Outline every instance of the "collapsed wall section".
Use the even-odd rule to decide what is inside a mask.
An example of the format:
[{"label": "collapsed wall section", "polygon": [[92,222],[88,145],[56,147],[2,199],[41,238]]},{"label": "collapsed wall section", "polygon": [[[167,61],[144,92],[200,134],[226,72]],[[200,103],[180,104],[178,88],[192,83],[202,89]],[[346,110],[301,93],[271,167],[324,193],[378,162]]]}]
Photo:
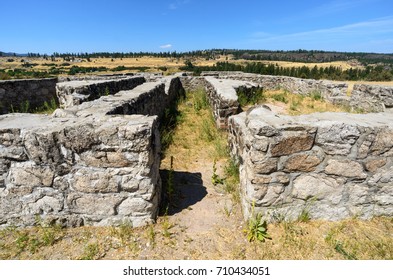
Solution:
[{"label": "collapsed wall section", "polygon": [[18,112],[32,110],[42,107],[45,103],[55,99],[57,103],[56,88],[57,79],[30,79],[26,80],[10,80],[0,81],[0,114],[6,114],[12,112]]},{"label": "collapsed wall section", "polygon": [[[112,96],[104,96],[99,99],[66,109],[59,109],[51,116],[23,114],[13,114],[0,117],[0,226],[5,227],[10,225],[23,226],[35,225],[37,217],[49,223],[57,223],[64,226],[95,225],[114,225],[124,223],[140,226],[152,222],[157,215],[161,189],[161,180],[159,174],[160,154],[159,115],[163,114],[166,106],[157,106],[147,112],[143,102],[153,102],[150,100],[161,100],[163,105],[168,104],[182,89],[178,78],[171,77],[159,82],[146,83],[129,91],[124,91]],[[130,110],[113,112],[126,104]]]},{"label": "collapsed wall section", "polygon": [[306,213],[313,219],[337,220],[352,217],[368,218],[383,215],[393,215],[393,114],[377,114],[357,115],[341,113],[320,113],[295,117],[277,115],[261,106],[252,110],[229,118],[229,140],[232,156],[240,163],[241,197],[245,218],[249,218],[253,211],[262,213],[271,219],[297,219],[302,213]]}]

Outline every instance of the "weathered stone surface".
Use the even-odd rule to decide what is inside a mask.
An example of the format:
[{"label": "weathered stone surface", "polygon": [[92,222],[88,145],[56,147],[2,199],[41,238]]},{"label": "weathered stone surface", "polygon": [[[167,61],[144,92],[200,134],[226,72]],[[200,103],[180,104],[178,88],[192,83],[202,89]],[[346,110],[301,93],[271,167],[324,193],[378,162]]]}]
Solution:
[{"label": "weathered stone surface", "polygon": [[250,82],[246,82],[235,80],[227,80],[229,79],[220,80],[210,76],[205,77],[206,82],[205,87],[207,91],[208,98],[213,110],[213,114],[217,124],[218,128],[227,128],[227,121],[229,116],[237,114],[239,111],[239,104],[236,89],[241,88],[248,89],[257,87],[254,83]]},{"label": "weathered stone surface", "polygon": [[0,146],[0,158],[7,158],[13,160],[26,160],[27,158],[24,148],[20,146],[8,147],[1,145]]},{"label": "weathered stone surface", "polygon": [[73,179],[69,181],[72,189],[79,192],[90,193],[115,193],[119,191],[119,187],[121,178],[112,174],[108,169],[104,170],[95,168],[82,168],[73,173]]},{"label": "weathered stone surface", "polygon": [[117,79],[99,80],[76,80],[57,83],[56,88],[56,92],[61,108],[68,108],[73,106],[78,105],[84,102],[93,100],[98,98],[102,96],[112,95],[122,90],[130,90],[141,84],[142,84],[146,81],[144,77],[122,77]]},{"label": "weathered stone surface", "polygon": [[67,198],[67,204],[70,210],[74,213],[79,214],[83,214],[101,216],[105,217],[112,216],[116,214],[116,206],[120,204],[120,203],[124,198],[118,195],[103,195],[99,196],[92,194],[83,194],[72,193]]},{"label": "weathered stone surface", "polygon": [[51,186],[54,178],[54,171],[48,166],[43,166],[37,165],[31,161],[26,162],[18,162],[12,163],[8,173],[7,183],[17,186],[45,187]]},{"label": "weathered stone surface", "polygon": [[342,190],[336,180],[332,178],[315,174],[310,175],[302,175],[297,178],[294,181],[292,193],[294,197],[299,199],[306,200],[321,200],[332,196],[333,199],[332,202],[338,203],[341,198],[341,194]]},{"label": "weathered stone surface", "polygon": [[348,177],[348,178],[365,179],[367,176],[361,164],[355,161],[349,160],[336,160],[332,159],[327,162],[327,165],[325,169],[326,174]]},{"label": "weathered stone surface", "polygon": [[289,135],[285,135],[281,137],[277,137],[274,142],[271,146],[270,151],[273,156],[280,156],[292,154],[297,152],[310,150],[312,148],[314,141],[314,136],[306,133],[298,133],[300,134]]},{"label": "weathered stone surface", "polygon": [[179,78],[174,77],[166,77],[159,81],[147,83],[132,90],[105,97],[70,108],[57,110],[53,116],[22,114],[16,114],[0,116],[0,221],[1,227],[11,224],[18,226],[34,226],[37,214],[42,219],[69,226],[88,224],[93,225],[108,225],[126,220],[135,225],[144,225],[153,221],[157,214],[160,195],[161,181],[159,175],[160,153],[161,148],[158,127],[158,116],[162,116],[166,108],[183,92]]},{"label": "weathered stone surface", "polygon": [[382,185],[393,183],[393,167],[388,168],[390,169],[382,169],[377,172],[367,181],[368,185],[376,187],[379,186],[384,186]]},{"label": "weathered stone surface", "polygon": [[[393,114],[383,114],[354,115],[339,113],[319,113],[295,117],[277,115],[266,109],[259,107],[229,118],[229,140],[233,155],[240,164],[241,201],[245,218],[249,218],[252,212],[260,213],[272,219],[283,215],[288,219],[297,219],[305,209],[313,219],[339,220],[353,216],[368,218],[377,215],[392,215],[393,207],[388,193],[393,182],[392,159],[389,136],[393,128]],[[257,173],[260,162],[269,162],[278,159],[277,168],[268,169],[262,174]],[[269,144],[268,151],[259,150],[253,147],[252,140],[259,137]],[[301,141],[316,134],[316,139],[303,147],[307,151],[298,151],[297,145],[305,144]],[[300,135],[305,138],[296,139]]]},{"label": "weathered stone surface", "polygon": [[363,159],[367,157],[370,151],[370,148],[375,139],[375,134],[370,134],[365,137],[364,141],[363,141],[358,149],[358,153],[357,157]]},{"label": "weathered stone surface", "polygon": [[327,154],[332,155],[347,155],[350,153],[352,146],[360,136],[360,133],[356,125],[352,125],[336,123],[331,124],[333,125],[328,125],[320,127],[318,130],[316,138],[316,144],[321,146]]},{"label": "weathered stone surface", "polygon": [[378,171],[378,169],[386,165],[387,161],[387,159],[385,158],[380,158],[378,159],[372,159],[368,160],[365,164],[365,167],[367,171],[374,172]]},{"label": "weathered stone surface", "polygon": [[373,143],[370,148],[370,153],[373,155],[379,155],[387,153],[386,154],[386,156],[393,155],[393,131],[389,130],[381,129],[376,135],[375,139]]},{"label": "weathered stone surface", "polygon": [[382,112],[389,108],[393,107],[393,87],[377,85],[355,84],[351,95],[350,104],[353,108],[361,109],[367,112]]},{"label": "weathered stone surface", "polygon": [[315,151],[312,151],[308,152],[296,154],[289,156],[287,160],[285,161],[283,169],[288,172],[309,172],[314,171],[319,164],[323,161],[324,157],[323,153],[319,153]]},{"label": "weathered stone surface", "polygon": [[277,170],[277,166],[278,160],[277,158],[272,158],[266,157],[259,160],[251,159],[251,160],[255,173],[260,174],[264,174],[271,173]]},{"label": "weathered stone surface", "polygon": [[268,186],[261,186],[256,190],[255,203],[258,207],[263,206],[273,206],[282,202],[282,199],[281,194],[284,192],[285,188],[282,184],[278,184],[274,183],[275,184],[271,184],[267,187]]},{"label": "weathered stone surface", "polygon": [[141,198],[129,198],[125,200],[118,206],[118,214],[123,215],[139,215],[147,213],[152,211],[153,207],[153,205],[147,201]]}]

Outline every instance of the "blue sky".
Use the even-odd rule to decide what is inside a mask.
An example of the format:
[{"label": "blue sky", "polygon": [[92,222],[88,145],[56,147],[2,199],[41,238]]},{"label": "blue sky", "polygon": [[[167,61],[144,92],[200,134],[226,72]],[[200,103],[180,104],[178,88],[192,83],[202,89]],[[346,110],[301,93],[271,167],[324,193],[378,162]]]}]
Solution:
[{"label": "blue sky", "polygon": [[44,0],[40,1],[0,0],[1,17],[0,50],[20,53],[35,52],[51,54],[55,52],[98,52],[102,51],[115,52],[144,51],[184,51],[219,48],[286,50],[306,49],[311,50],[393,53],[393,0],[363,0],[353,1],[343,0],[285,1],[245,0],[241,1],[187,0],[140,0],[136,1],[116,0]]}]

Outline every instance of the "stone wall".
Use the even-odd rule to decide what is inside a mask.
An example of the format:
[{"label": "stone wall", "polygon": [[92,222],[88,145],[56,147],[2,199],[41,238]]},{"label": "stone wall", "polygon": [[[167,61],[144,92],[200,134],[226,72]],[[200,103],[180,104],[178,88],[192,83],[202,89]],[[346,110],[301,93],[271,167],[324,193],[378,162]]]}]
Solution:
[{"label": "stone wall", "polygon": [[58,82],[78,81],[87,80],[93,81],[94,80],[105,80],[118,79],[134,76],[134,73],[127,73],[123,74],[111,74],[91,75],[77,75],[63,76],[59,76],[58,78]]},{"label": "stone wall", "polygon": [[[0,116],[0,226],[5,227],[10,225],[23,226],[35,225],[37,217],[49,223],[57,223],[64,226],[95,225],[114,225],[122,223],[130,223],[136,227],[152,222],[158,211],[161,188],[161,180],[159,175],[160,153],[160,136],[158,130],[159,117],[150,115],[162,115],[168,103],[183,92],[179,78],[170,77],[157,82],[146,83],[128,91],[123,91],[111,96],[104,96],[96,100],[66,109],[59,109],[51,116],[23,114],[13,114]],[[144,106],[143,101],[152,103],[159,101],[162,106],[156,105],[153,109],[148,105]],[[118,108],[128,107],[122,111]]]},{"label": "stone wall", "polygon": [[138,77],[130,77],[118,79],[102,80],[80,80],[64,82],[61,82],[56,85],[56,92],[61,108],[67,108],[76,105],[78,105],[84,102],[93,100],[105,95],[112,95],[122,90],[128,90],[132,89],[146,81],[144,77]]},{"label": "stone wall", "polygon": [[356,109],[361,109],[367,112],[383,112],[387,110],[391,110],[393,107],[393,87],[376,85],[355,84],[352,91],[350,102],[350,106]]},{"label": "stone wall", "polygon": [[228,117],[232,115],[238,114],[241,110],[238,100],[237,91],[240,87],[245,90],[249,89],[251,90],[259,87],[254,83],[246,81],[223,79],[217,79],[218,74],[223,72],[217,72],[217,75],[213,75],[211,71],[209,76],[205,72],[205,76],[198,77],[188,76],[181,76],[180,79],[184,89],[187,91],[193,92],[203,88],[206,92],[209,103],[211,106],[213,114],[217,127],[223,129],[227,128]]},{"label": "stone wall", "polygon": [[242,88],[256,88],[256,85],[254,83],[242,81],[226,79],[223,80],[212,77],[204,77],[207,82],[206,87],[206,91],[209,102],[212,108],[214,118],[216,122],[217,127],[223,129],[227,128],[228,124],[228,117],[236,114],[240,112],[240,106],[238,100],[238,96],[236,90],[241,87]]},{"label": "stone wall", "polygon": [[335,104],[349,104],[349,98],[347,95],[348,87],[347,83],[329,81],[325,80],[302,79],[298,78],[283,76],[277,76],[253,74],[237,72],[233,73],[229,72],[218,72],[219,78],[226,79],[249,81],[254,83],[267,90],[285,89],[292,93],[296,94],[309,95],[317,92],[321,94],[323,98]]},{"label": "stone wall", "polygon": [[43,106],[45,102],[50,102],[53,98],[57,103],[56,91],[55,87],[58,79],[30,79],[28,80],[10,80],[0,81],[0,114],[6,114],[12,112],[19,112],[24,111],[27,109],[34,110]]},{"label": "stone wall", "polygon": [[241,197],[245,218],[249,218],[253,211],[262,213],[271,219],[295,220],[303,213],[308,213],[312,219],[338,220],[350,217],[368,218],[383,215],[393,215],[393,114],[373,114],[359,115],[340,113],[320,113],[295,117],[278,115],[262,107],[258,107],[229,118],[229,139],[232,155],[240,163]]}]

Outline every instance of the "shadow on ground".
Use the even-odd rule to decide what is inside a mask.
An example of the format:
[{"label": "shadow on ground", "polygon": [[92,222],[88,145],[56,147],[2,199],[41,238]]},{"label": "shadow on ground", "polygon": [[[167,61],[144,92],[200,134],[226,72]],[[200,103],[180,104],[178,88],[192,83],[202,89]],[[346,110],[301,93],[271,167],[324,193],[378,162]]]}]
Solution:
[{"label": "shadow on ground", "polygon": [[[203,186],[202,174],[198,172],[198,173],[164,170],[160,170],[160,174],[162,181],[162,186],[163,192],[161,206],[161,215],[168,215],[170,216],[189,208],[193,205],[200,201],[207,195],[207,191],[205,186]],[[168,194],[169,185],[173,185],[173,191],[171,195]],[[169,176],[171,171],[173,175],[173,184],[170,183],[170,178],[168,181]]]}]

